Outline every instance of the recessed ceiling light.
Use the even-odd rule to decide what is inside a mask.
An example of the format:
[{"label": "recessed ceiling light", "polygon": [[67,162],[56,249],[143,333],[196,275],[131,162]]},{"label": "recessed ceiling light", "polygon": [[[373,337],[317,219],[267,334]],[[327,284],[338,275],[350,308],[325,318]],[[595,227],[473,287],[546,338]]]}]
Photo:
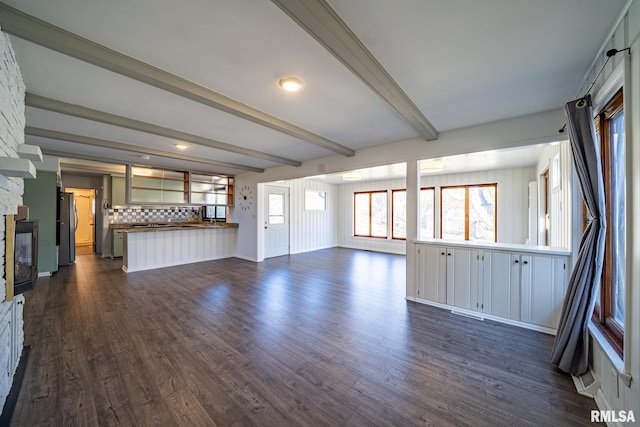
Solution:
[{"label": "recessed ceiling light", "polygon": [[144,167],[132,167],[132,174],[135,176],[151,176],[154,174],[153,173],[152,169]]},{"label": "recessed ceiling light", "polygon": [[286,91],[291,92],[296,92],[300,90],[303,86],[303,82],[298,78],[289,76],[290,77],[284,77],[279,80],[279,86]]},{"label": "recessed ceiling light", "polygon": [[180,144],[175,144],[175,147],[178,149],[183,150],[187,149],[187,145],[183,144],[178,143]]},{"label": "recessed ceiling light", "polygon": [[148,155],[141,155],[140,157],[145,160],[150,160],[150,156]]},{"label": "recessed ceiling light", "polygon": [[442,159],[432,159],[428,160],[424,160],[420,162],[420,172],[431,173],[442,171],[444,168],[444,163]]},{"label": "recessed ceiling light", "polygon": [[357,181],[362,179],[362,173],[359,171],[354,171],[352,172],[343,173],[342,178],[345,181]]}]

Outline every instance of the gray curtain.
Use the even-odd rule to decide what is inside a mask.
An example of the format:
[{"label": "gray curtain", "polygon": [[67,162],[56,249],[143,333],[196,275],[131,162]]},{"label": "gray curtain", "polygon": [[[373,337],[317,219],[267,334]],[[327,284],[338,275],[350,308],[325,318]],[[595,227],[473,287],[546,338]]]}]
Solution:
[{"label": "gray curtain", "polygon": [[585,97],[568,103],[565,107],[567,126],[575,169],[590,219],[581,240],[575,266],[571,274],[566,295],[564,300],[562,314],[551,356],[552,363],[563,371],[577,376],[585,373],[588,368],[588,338],[587,325],[592,314],[601,277],[604,258],[606,223],[604,216],[605,209],[604,190],[600,152],[594,129],[590,94]]}]

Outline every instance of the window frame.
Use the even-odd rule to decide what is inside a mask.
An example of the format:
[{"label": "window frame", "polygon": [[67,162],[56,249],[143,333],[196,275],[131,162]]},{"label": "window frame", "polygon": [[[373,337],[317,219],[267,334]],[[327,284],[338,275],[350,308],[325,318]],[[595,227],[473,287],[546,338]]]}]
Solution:
[{"label": "window frame", "polygon": [[395,199],[394,195],[397,193],[405,193],[405,234],[406,232],[406,197],[407,189],[395,189],[391,191],[391,240],[406,240],[406,235],[403,237],[396,237],[395,232],[396,234],[395,227]]},{"label": "window frame", "polygon": [[497,242],[498,234],[497,222],[498,218],[498,187],[497,183],[487,183],[485,184],[474,184],[460,185],[442,186],[439,188],[440,198],[440,209],[439,213],[440,217],[440,239],[443,235],[443,231],[444,221],[442,220],[443,216],[443,190],[465,188],[465,224],[464,241],[469,241],[469,198],[469,188],[494,187],[494,242]]},{"label": "window frame", "polygon": [[[433,194],[432,193],[433,201],[432,199],[433,211],[433,219],[432,228],[433,234],[431,238],[436,238],[436,202],[435,204],[436,198],[436,187],[431,186],[429,187],[421,187],[420,189],[419,200],[423,199],[422,198],[422,191],[426,191],[431,190]],[[420,203],[419,207],[419,211],[418,218],[420,218],[421,212],[423,207]],[[421,232],[421,228],[419,226],[418,233],[420,238],[422,238]]]},{"label": "window frame", "polygon": [[[612,318],[613,305],[615,300],[612,294],[615,260],[613,252],[613,236],[611,232],[611,228],[607,228],[605,238],[605,252],[602,275],[600,279],[600,304],[596,303],[592,317],[592,321],[619,356],[623,359],[624,339],[624,330]],[[613,118],[618,114],[624,111],[624,95],[623,88],[620,88],[595,117],[594,122],[599,141],[603,174],[606,210],[605,217],[607,224],[612,224],[613,210],[615,204],[611,202],[612,182],[611,148],[609,139],[610,125]]]},{"label": "window frame", "polygon": [[[286,208],[285,206],[286,202],[286,198],[284,193],[274,192],[269,192],[267,196],[269,200],[268,201],[267,223],[270,225],[277,225],[286,223]],[[280,199],[282,203],[277,205],[281,205],[281,215],[280,212],[274,214],[271,213],[272,205],[271,196],[276,196]],[[282,218],[282,221],[273,221],[272,223],[272,218]]]},{"label": "window frame", "polygon": [[[328,202],[327,199],[327,191],[317,190],[305,189],[305,202],[304,211],[327,211]],[[322,199],[323,203],[322,208],[313,207],[311,202],[313,201],[308,198],[315,194],[317,194],[319,199]],[[323,194],[323,196],[319,195]]]},{"label": "window frame", "polygon": [[[353,193],[353,233],[354,237],[359,237],[381,239],[389,239],[389,228],[388,205],[388,190],[373,190],[371,191],[358,191]],[[380,193],[386,194],[385,195],[387,205],[386,214],[386,231],[385,236],[373,236],[372,233],[373,226],[372,205],[372,195]],[[369,204],[369,235],[359,234],[356,233],[357,228],[356,219],[357,221],[356,208],[356,199],[358,194],[368,194]]]}]

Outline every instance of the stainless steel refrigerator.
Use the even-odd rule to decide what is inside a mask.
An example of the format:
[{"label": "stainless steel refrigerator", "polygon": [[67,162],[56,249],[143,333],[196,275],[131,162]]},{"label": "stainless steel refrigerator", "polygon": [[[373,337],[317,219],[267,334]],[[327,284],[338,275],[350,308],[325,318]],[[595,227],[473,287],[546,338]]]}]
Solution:
[{"label": "stainless steel refrigerator", "polygon": [[61,193],[59,195],[58,226],[59,224],[59,249],[58,266],[65,266],[75,263],[75,233],[77,226],[77,214],[74,197],[73,193]]}]

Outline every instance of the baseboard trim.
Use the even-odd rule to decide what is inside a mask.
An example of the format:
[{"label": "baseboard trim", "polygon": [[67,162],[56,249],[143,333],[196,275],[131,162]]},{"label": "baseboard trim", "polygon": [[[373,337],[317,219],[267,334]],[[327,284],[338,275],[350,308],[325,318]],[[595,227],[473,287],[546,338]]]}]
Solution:
[{"label": "baseboard trim", "polygon": [[0,419],[0,427],[9,426],[12,418],[15,407],[24,377],[25,373],[31,346],[24,346],[21,355],[13,380],[11,388],[4,405]]},{"label": "baseboard trim", "polygon": [[240,259],[257,263],[262,261],[258,261],[258,259],[256,258],[246,256],[235,254],[233,257]]},{"label": "baseboard trim", "polygon": [[524,322],[500,317],[484,313],[479,313],[475,311],[461,308],[446,304],[431,301],[418,298],[410,299],[420,304],[424,304],[433,306],[456,312],[455,314],[464,314],[471,318],[476,319],[480,317],[485,320],[489,320],[511,325],[544,333],[556,336],[557,331],[553,329]]},{"label": "baseboard trim", "polygon": [[311,248],[295,251],[291,251],[290,254],[292,255],[305,253],[310,252],[327,249],[335,248],[338,246],[334,245],[330,245],[328,246],[322,246]]},{"label": "baseboard trim", "polygon": [[345,245],[337,245],[337,247],[342,248],[350,249],[367,251],[374,252],[386,253],[398,255],[406,255],[406,251],[402,250],[381,249],[375,248],[357,246]]}]

